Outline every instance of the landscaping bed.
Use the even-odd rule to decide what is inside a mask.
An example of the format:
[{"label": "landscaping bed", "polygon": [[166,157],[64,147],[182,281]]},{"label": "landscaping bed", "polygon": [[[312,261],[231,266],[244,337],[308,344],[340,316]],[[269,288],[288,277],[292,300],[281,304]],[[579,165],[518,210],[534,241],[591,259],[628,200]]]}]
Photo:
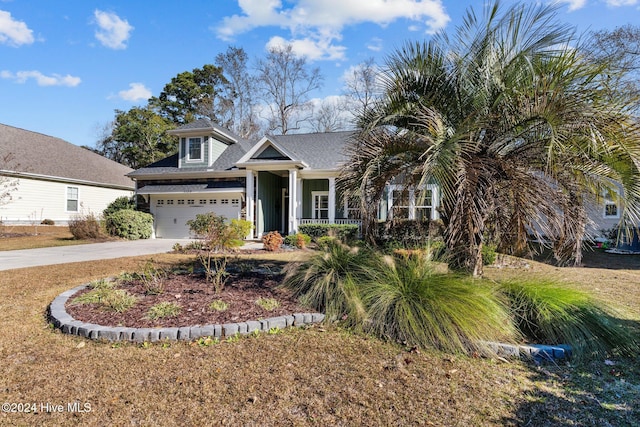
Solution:
[{"label": "landscaping bed", "polygon": [[[106,326],[120,326],[134,328],[177,327],[196,325],[221,324],[256,320],[308,311],[297,303],[289,291],[277,288],[281,281],[281,275],[253,271],[230,274],[223,289],[218,292],[202,273],[172,273],[162,280],[162,290],[158,292],[148,292],[148,286],[140,279],[120,280],[112,289],[125,291],[135,298],[135,303],[125,310],[110,309],[101,303],[80,303],[84,297],[95,289],[90,286],[69,298],[66,307],[66,312],[78,321]],[[178,307],[179,312],[155,318],[151,313],[160,305]]]}]

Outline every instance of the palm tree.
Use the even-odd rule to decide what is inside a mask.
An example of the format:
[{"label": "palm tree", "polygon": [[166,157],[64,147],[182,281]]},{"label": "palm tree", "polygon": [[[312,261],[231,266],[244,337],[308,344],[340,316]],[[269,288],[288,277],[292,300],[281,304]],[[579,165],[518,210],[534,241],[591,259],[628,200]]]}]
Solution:
[{"label": "palm tree", "polygon": [[[482,246],[492,238],[505,250],[519,254],[528,249],[528,236],[551,238],[555,256],[562,262],[581,263],[581,245],[588,223],[585,205],[612,195],[618,182],[622,187],[621,196],[625,205],[623,225],[637,225],[640,217],[640,125],[630,112],[634,102],[630,99],[608,99],[603,83],[610,71],[608,64],[588,62],[574,30],[556,21],[556,6],[516,5],[504,9],[497,3],[486,7],[482,20],[469,8],[463,24],[450,39],[444,31],[425,42],[408,43],[388,58],[384,74],[385,92],[381,101],[360,117],[360,130],[348,149],[351,159],[344,167],[339,183],[343,190],[361,197],[364,210],[372,221],[387,184],[398,181],[408,186],[437,181],[442,193],[441,217],[445,224],[445,239],[453,267],[482,275]],[[371,235],[373,227],[364,228]]]}]

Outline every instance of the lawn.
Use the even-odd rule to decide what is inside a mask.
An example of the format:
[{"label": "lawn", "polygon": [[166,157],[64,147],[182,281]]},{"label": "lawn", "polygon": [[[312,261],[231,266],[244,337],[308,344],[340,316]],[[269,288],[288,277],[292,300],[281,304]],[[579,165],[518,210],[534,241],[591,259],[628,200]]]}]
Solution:
[{"label": "lawn", "polygon": [[22,226],[0,225],[0,251],[40,248],[45,247],[64,246],[91,243],[95,243],[94,241],[80,240],[75,240],[67,226],[48,226],[44,225],[32,226]]},{"label": "lawn", "polygon": [[[149,256],[4,271],[0,277],[0,320],[4,328],[0,340],[0,401],[18,404],[35,404],[36,413],[0,412],[0,425],[236,425],[240,424],[271,425],[566,425],[631,426],[640,424],[640,357],[635,360],[600,360],[586,366],[538,366],[520,361],[502,361],[449,355],[429,350],[418,351],[351,333],[329,324],[209,345],[194,343],[171,343],[146,345],[101,343],[64,335],[50,329],[44,316],[48,304],[61,292],[91,280],[140,268]],[[640,322],[639,268],[620,266],[616,269],[588,268],[558,268],[530,261],[527,267],[486,269],[490,278],[527,274],[551,275],[577,283],[619,307],[630,321]],[[157,263],[174,264],[190,260],[187,255],[165,254],[152,257]],[[68,403],[87,412],[68,412]],[[58,405],[62,405],[63,412],[51,412]],[[287,258],[279,254],[274,261],[281,262]]]}]

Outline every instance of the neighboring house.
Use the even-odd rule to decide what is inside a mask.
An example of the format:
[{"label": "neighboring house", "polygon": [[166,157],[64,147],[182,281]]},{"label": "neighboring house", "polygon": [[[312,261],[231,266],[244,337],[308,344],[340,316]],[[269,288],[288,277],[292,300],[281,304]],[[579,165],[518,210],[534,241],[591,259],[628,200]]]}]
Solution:
[{"label": "neighboring house", "polygon": [[[189,229],[186,222],[201,213],[214,212],[229,218],[247,219],[255,225],[250,238],[260,238],[264,233],[275,230],[284,234],[295,233],[301,224],[315,223],[360,224],[359,202],[346,200],[336,190],[335,182],[342,164],[347,160],[344,151],[353,131],[265,136],[257,142],[247,141],[206,119],[201,119],[169,132],[179,138],[179,153],[128,174],[136,183],[136,193],[145,198],[146,208],[154,217],[156,238],[189,238]],[[401,185],[390,183],[380,210],[380,219],[402,218],[413,219],[437,219],[440,196],[437,185],[430,184],[422,188],[403,189]],[[608,200],[604,206],[590,208],[591,217],[599,228],[613,228],[617,222],[620,212],[617,203]]]},{"label": "neighboring house", "polygon": [[[342,132],[265,136],[257,142],[247,141],[206,119],[201,119],[169,132],[179,138],[179,153],[129,174],[136,182],[136,193],[144,197],[148,209],[155,217],[155,236],[161,238],[182,238],[190,236],[186,222],[201,213],[214,212],[229,218],[242,218],[252,222],[255,227],[250,237],[260,238],[264,233],[275,230],[284,234],[295,233],[301,224],[316,223],[360,224],[358,204],[345,200],[336,191],[335,181],[341,165],[347,160],[344,149],[353,132]],[[413,203],[414,192],[403,198],[391,191],[387,206],[391,215],[405,215],[412,218],[437,218],[437,192],[431,194],[429,207]]]},{"label": "neighboring house", "polygon": [[76,215],[92,213],[100,215],[107,205],[120,196],[133,196],[135,187],[133,181],[125,175],[133,170],[86,149],[57,138],[38,133],[0,124],[0,191],[8,185],[14,190],[10,192],[10,199],[0,202],[0,220],[5,224],[37,224],[46,219],[54,220],[56,224],[65,224]]}]

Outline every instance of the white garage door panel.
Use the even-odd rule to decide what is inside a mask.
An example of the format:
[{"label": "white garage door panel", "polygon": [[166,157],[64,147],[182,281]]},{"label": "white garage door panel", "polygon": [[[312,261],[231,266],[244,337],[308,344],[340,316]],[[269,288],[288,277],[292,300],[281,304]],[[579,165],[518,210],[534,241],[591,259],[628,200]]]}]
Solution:
[{"label": "white garage door panel", "polygon": [[[197,214],[205,214],[211,212],[224,216],[229,219],[240,218],[240,204],[233,205],[232,203],[211,205],[212,204],[202,205],[166,205],[166,198],[165,205],[157,205],[156,200],[152,200],[152,210],[154,215],[156,238],[187,238],[191,237],[186,221],[194,219]],[[224,196],[229,199],[233,198],[239,199],[239,196]]]}]

